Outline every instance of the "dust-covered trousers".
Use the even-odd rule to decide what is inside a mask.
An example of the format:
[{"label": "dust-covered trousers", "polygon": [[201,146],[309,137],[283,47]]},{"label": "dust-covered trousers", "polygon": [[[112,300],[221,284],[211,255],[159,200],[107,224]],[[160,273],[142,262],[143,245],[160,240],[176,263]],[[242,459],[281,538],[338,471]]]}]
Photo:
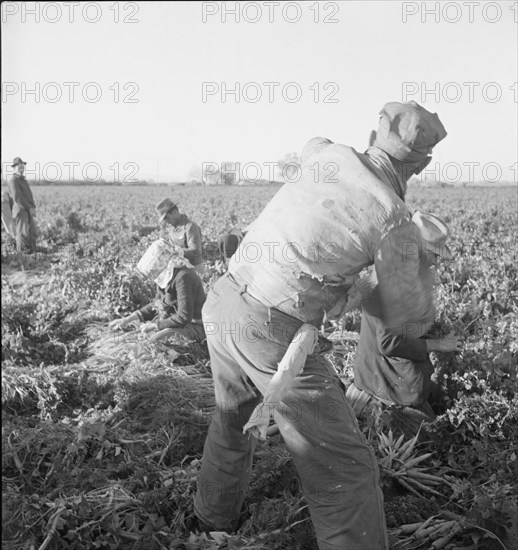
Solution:
[{"label": "dust-covered trousers", "polygon": [[[236,521],[240,513],[250,478],[255,439],[243,434],[243,429],[256,405],[260,403],[267,386],[287,348],[302,322],[278,310],[267,307],[250,295],[245,288],[228,273],[216,282],[203,308],[203,318],[211,360],[215,388],[216,408],[207,436],[194,504],[196,514],[206,523],[222,530]],[[280,407],[274,411],[274,418],[296,466],[321,550],[385,550],[388,546],[377,464],[372,448],[366,442],[358,427],[355,417],[345,398],[344,386],[329,363],[321,355],[310,355],[301,374],[293,379],[293,384]]]},{"label": "dust-covered trousers", "polygon": [[21,252],[25,243],[30,252],[35,252],[36,248],[36,243],[37,231],[34,218],[27,210],[21,209],[14,218],[14,221],[16,233],[16,240],[17,250]]}]

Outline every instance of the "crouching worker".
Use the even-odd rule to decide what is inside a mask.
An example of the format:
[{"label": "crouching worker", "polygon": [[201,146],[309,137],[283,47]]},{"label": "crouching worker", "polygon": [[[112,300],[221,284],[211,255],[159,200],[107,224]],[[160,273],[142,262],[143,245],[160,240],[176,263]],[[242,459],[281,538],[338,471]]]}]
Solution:
[{"label": "crouching worker", "polygon": [[[360,335],[354,366],[354,383],[348,388],[347,396],[357,416],[366,415],[372,404],[378,402],[385,406],[398,405],[402,407],[400,411],[404,427],[413,434],[418,431],[422,421],[431,421],[436,417],[428,401],[433,386],[432,377],[434,369],[429,357],[430,351],[449,352],[461,351],[461,338],[452,333],[440,338],[433,338],[426,333],[430,324],[409,324],[400,335],[389,330],[379,315],[379,297],[375,285],[369,296],[365,296],[362,302],[362,315]],[[433,291],[433,268],[439,258],[452,259],[452,254],[446,243],[448,233],[446,224],[437,217],[430,214],[416,212],[412,218],[419,231],[421,242],[419,249],[414,252],[420,255],[420,266],[419,275],[424,291],[432,295]]]},{"label": "crouching worker", "polygon": [[230,231],[218,239],[218,247],[221,259],[215,266],[222,272],[225,272],[228,267],[228,263],[237,250],[246,233],[234,228]]},{"label": "crouching worker", "polygon": [[140,330],[144,333],[154,333],[151,339],[152,343],[174,336],[190,341],[203,341],[205,337],[201,316],[201,311],[206,298],[202,282],[200,278],[188,260],[184,258],[182,249],[176,249],[164,240],[160,238],[150,246],[137,265],[138,270],[157,284],[157,292],[154,301],[126,317],[112,321],[109,326],[113,330],[122,329],[132,323],[142,323]]}]

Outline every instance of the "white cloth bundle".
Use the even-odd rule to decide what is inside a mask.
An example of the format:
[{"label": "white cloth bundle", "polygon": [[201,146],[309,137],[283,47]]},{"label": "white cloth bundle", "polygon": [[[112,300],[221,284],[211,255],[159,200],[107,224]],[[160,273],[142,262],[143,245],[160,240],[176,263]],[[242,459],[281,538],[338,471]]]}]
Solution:
[{"label": "white cloth bundle", "polygon": [[312,353],[318,340],[318,331],[313,325],[303,324],[295,334],[285,354],[279,363],[277,371],[271,379],[264,396],[263,402],[255,408],[249,420],[243,429],[243,433],[248,433],[260,440],[265,441],[269,422],[274,410],[279,408],[286,393],[292,385],[293,379],[302,372],[307,356]]},{"label": "white cloth bundle", "polygon": [[137,269],[144,275],[150,278],[161,288],[165,288],[169,282],[173,277],[174,269],[181,267],[193,268],[192,264],[185,258],[183,249],[174,246],[161,238],[151,244],[137,264]]}]

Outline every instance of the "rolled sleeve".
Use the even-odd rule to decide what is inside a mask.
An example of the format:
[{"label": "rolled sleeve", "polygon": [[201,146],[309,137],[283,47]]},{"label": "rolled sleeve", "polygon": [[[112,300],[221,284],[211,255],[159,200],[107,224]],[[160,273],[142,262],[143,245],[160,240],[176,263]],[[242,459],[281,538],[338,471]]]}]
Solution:
[{"label": "rolled sleeve", "polygon": [[420,338],[406,338],[401,335],[397,335],[378,326],[377,333],[377,338],[378,348],[381,354],[388,357],[397,357],[407,359],[414,361],[424,361],[428,357],[426,342]]},{"label": "rolled sleeve", "polygon": [[157,312],[152,302],[140,309],[136,312],[141,322],[150,321],[156,316]]}]

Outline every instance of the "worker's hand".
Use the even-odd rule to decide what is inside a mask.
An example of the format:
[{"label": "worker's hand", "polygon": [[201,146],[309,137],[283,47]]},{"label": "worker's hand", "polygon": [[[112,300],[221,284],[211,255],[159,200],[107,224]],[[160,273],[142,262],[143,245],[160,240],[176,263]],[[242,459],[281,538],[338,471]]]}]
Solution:
[{"label": "worker's hand", "polygon": [[452,331],[444,337],[437,339],[426,339],[427,347],[427,351],[453,352],[462,350],[463,343],[462,336],[456,335],[454,331]]},{"label": "worker's hand", "polygon": [[293,377],[289,371],[280,371],[278,370],[271,379],[266,389],[263,402],[256,407],[252,413],[248,421],[243,428],[243,433],[251,435],[261,441],[265,441],[268,434],[268,426],[275,410],[283,411],[287,406],[282,402],[293,383]]},{"label": "worker's hand", "polygon": [[155,331],[158,329],[157,324],[158,323],[152,322],[146,322],[140,327],[140,331],[144,334]]},{"label": "worker's hand", "polygon": [[29,213],[31,217],[35,217],[36,216],[36,212],[35,208],[30,208],[29,211]]},{"label": "worker's hand", "polygon": [[121,330],[128,326],[131,321],[130,317],[128,316],[129,317],[119,318],[121,319],[116,319],[109,323],[109,326],[108,324],[110,330]]}]

